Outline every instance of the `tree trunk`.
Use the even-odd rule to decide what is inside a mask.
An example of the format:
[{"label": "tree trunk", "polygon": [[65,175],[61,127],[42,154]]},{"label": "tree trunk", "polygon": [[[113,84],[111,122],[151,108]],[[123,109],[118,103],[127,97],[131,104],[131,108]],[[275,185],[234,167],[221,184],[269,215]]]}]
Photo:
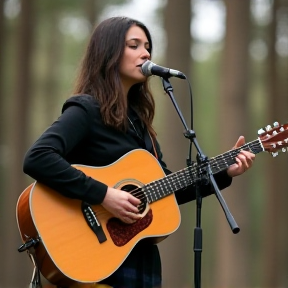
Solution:
[{"label": "tree trunk", "polygon": [[[224,46],[222,68],[222,75],[219,104],[220,126],[221,151],[226,151],[232,148],[233,145],[241,134],[247,134],[248,104],[247,106],[248,78],[248,50],[250,21],[249,17],[250,13],[249,6],[251,1],[226,0],[226,34]],[[222,210],[219,207],[219,215],[217,227],[216,261],[215,265],[214,286],[223,288],[228,287],[248,287],[249,279],[249,244],[248,246],[249,224],[250,219],[248,210],[249,196],[249,188],[248,181],[249,175],[245,174],[233,180],[232,186],[225,190],[223,195],[230,210],[241,230],[237,236],[233,235]]]},{"label": "tree trunk", "polygon": [[[1,148],[3,148],[2,145],[4,145],[3,133],[4,129],[1,127],[4,126],[4,99],[4,91],[3,89],[4,85],[3,81],[4,75],[4,70],[3,72],[4,65],[3,65],[5,53],[6,49],[4,48],[6,47],[5,42],[5,29],[4,8],[4,0],[0,0],[0,41],[1,45],[0,62],[2,65],[0,65],[0,151],[0,155],[2,154],[1,151],[3,151]],[[1,169],[2,172],[2,166],[0,161]]]},{"label": "tree trunk", "polygon": [[84,3],[83,3],[86,16],[88,20],[91,25],[91,32],[92,30],[92,29],[96,23],[97,19],[101,12],[103,8],[102,5],[99,0],[89,0]]},{"label": "tree trunk", "polygon": [[[266,194],[266,210],[263,229],[263,254],[264,258],[262,262],[264,267],[263,280],[263,286],[268,287],[279,287],[287,285],[287,259],[288,254],[287,243],[288,237],[286,220],[288,216],[287,209],[288,200],[287,193],[288,181],[286,173],[287,169],[287,158],[280,155],[275,159],[270,157],[265,163],[267,177],[265,177],[268,190]],[[288,93],[287,84],[288,71],[287,66],[287,60],[283,61],[277,54],[275,49],[277,40],[277,33],[282,21],[286,21],[288,5],[285,1],[277,0],[273,2],[272,20],[269,28],[268,39],[269,46],[268,50],[267,73],[268,102],[267,109],[267,114],[272,124],[275,121],[287,121]]]},{"label": "tree trunk", "polygon": [[[41,106],[43,112],[44,119],[43,123],[46,123],[45,126],[48,125],[54,121],[57,116],[58,118],[59,109],[54,108],[58,106],[60,80],[62,82],[62,78],[59,72],[60,70],[62,57],[63,37],[60,33],[58,28],[59,22],[59,14],[56,6],[50,14],[49,12],[51,21],[47,24],[49,25],[48,30],[45,48],[46,48],[46,53],[45,57],[46,63],[46,72],[45,74],[43,94],[44,99],[40,99]],[[49,111],[49,113],[45,113],[45,111]],[[40,114],[36,114],[37,116]]]},{"label": "tree trunk", "polygon": [[[6,100],[6,95],[4,87],[4,61],[6,54],[7,48],[6,42],[5,25],[6,23],[4,17],[4,0],[0,0],[0,44],[1,42],[0,61],[1,65],[0,66],[0,191],[6,191],[6,170],[5,168],[6,162],[5,160],[9,157],[5,157],[7,152],[8,143],[7,142],[7,137],[5,137],[7,132],[6,121],[6,104],[5,106]],[[4,205],[3,201],[0,201],[0,211],[4,210]],[[3,217],[0,217],[0,227],[3,227],[4,223],[3,221]],[[1,270],[1,263],[0,268]],[[1,216],[1,211],[0,214]]]},{"label": "tree trunk", "polygon": [[[4,87],[4,61],[6,54],[7,49],[6,40],[6,27],[6,23],[4,17],[4,0],[0,0],[0,43],[1,48],[0,55],[0,64],[1,62],[0,69],[0,176],[0,191],[5,191],[5,186],[6,182],[5,171],[6,171],[5,166],[5,159],[7,146],[7,140],[5,136],[7,128],[5,124],[6,124],[6,104],[5,106],[6,100],[6,95]],[[3,210],[1,200],[0,205],[0,211]],[[0,226],[2,226],[1,223],[2,219],[0,217]]]},{"label": "tree trunk", "polygon": [[32,264],[28,259],[27,255],[19,254],[17,250],[21,242],[15,219],[15,208],[18,197],[24,188],[25,182],[22,167],[23,156],[25,152],[25,145],[27,134],[27,117],[31,91],[30,92],[31,74],[31,58],[33,45],[33,18],[34,14],[33,7],[33,1],[29,0],[21,0],[21,10],[19,22],[18,37],[18,58],[16,70],[17,72],[15,90],[13,97],[13,109],[9,123],[10,132],[9,145],[10,165],[7,167],[8,171],[8,187],[3,198],[3,230],[5,233],[1,235],[1,245],[3,249],[2,255],[6,261],[1,261],[0,268],[1,273],[0,282],[0,286],[4,288],[9,287],[24,287],[28,284],[32,274]]},{"label": "tree trunk", "polygon": [[[167,45],[165,66],[182,71],[189,80],[190,70],[190,46],[191,38],[190,34],[191,6],[190,1],[180,0],[169,0],[165,9],[164,16],[164,27],[167,34]],[[161,253],[163,272],[163,287],[168,288],[179,287],[183,287],[192,281],[191,272],[191,260],[192,254],[190,249],[193,245],[193,241],[189,236],[190,227],[185,227],[185,206],[181,207],[182,220],[182,224],[176,233],[170,236],[159,245]],[[164,125],[159,124],[157,130],[159,139],[166,163],[171,170],[175,171],[185,167],[189,141],[184,138],[183,133],[184,129],[168,95],[164,95],[158,95],[156,101],[160,111],[157,112],[157,117]],[[187,83],[179,79],[170,79],[174,90],[174,94],[179,107],[187,121],[187,125],[190,126],[189,110],[188,109],[190,102]]]}]

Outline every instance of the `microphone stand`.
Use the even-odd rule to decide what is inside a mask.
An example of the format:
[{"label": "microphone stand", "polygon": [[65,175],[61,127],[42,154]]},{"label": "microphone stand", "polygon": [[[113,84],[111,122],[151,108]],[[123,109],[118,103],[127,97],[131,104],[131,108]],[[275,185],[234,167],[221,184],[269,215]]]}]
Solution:
[{"label": "microphone stand", "polygon": [[[199,177],[200,181],[196,181],[196,226],[194,230],[194,280],[195,288],[201,288],[201,264],[202,242],[201,214],[202,204],[202,196],[200,190],[201,185],[206,185],[210,183],[221,206],[224,212],[230,226],[234,234],[238,233],[240,230],[229,210],[224,199],[221,194],[212,172],[207,156],[204,155],[197,141],[195,132],[193,130],[189,129],[179,108],[176,102],[175,98],[173,94],[173,88],[171,84],[167,78],[162,78],[162,82],[164,90],[169,96],[176,110],[185,129],[184,136],[191,141],[189,143],[193,143],[196,148],[197,152],[197,173]],[[192,163],[191,158],[187,158],[187,166],[189,167]],[[190,169],[191,175],[191,179],[193,179],[192,171]]]}]

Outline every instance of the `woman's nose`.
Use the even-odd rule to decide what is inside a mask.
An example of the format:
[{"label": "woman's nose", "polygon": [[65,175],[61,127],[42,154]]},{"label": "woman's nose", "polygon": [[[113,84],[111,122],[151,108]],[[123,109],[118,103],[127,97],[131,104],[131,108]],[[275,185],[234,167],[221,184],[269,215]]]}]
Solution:
[{"label": "woman's nose", "polygon": [[144,50],[141,57],[143,59],[150,59],[150,54],[147,49],[144,49]]}]

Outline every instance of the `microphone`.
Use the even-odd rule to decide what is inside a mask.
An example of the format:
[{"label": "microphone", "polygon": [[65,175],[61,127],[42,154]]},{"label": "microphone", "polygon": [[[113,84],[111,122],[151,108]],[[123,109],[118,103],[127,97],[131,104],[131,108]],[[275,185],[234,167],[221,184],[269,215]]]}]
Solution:
[{"label": "microphone", "polygon": [[141,68],[143,75],[148,76],[154,75],[159,76],[164,78],[175,77],[183,79],[186,79],[186,77],[182,72],[172,69],[160,66],[148,60],[146,62],[145,61],[141,67]]}]

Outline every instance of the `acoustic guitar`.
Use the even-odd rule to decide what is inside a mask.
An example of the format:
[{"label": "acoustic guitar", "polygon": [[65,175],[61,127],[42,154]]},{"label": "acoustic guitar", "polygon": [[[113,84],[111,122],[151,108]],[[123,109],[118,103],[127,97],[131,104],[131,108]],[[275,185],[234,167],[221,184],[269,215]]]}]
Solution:
[{"label": "acoustic guitar", "polygon": [[[142,218],[133,224],[125,224],[111,214],[100,205],[91,205],[82,201],[68,198],[40,183],[34,182],[22,192],[17,202],[16,215],[19,230],[23,243],[19,251],[27,250],[29,255],[30,247],[33,246],[35,259],[42,275],[52,283],[61,286],[83,283],[96,283],[112,274],[123,262],[137,243],[148,239],[158,242],[177,230],[180,224],[180,212],[174,195],[175,191],[193,184],[200,180],[200,175],[206,172],[204,168],[196,163],[179,171],[166,176],[156,158],[145,150],[137,149],[126,154],[114,163],[104,167],[92,167],[81,165],[72,165],[87,175],[115,188],[125,190],[141,200],[139,207]],[[226,169],[235,162],[235,158],[241,149],[249,150],[256,154],[263,151],[271,152],[275,157],[280,149],[285,151],[288,144],[288,124],[282,125],[276,124],[272,127],[268,126],[264,129],[259,130],[257,139],[242,146],[207,160],[213,174]]]}]

